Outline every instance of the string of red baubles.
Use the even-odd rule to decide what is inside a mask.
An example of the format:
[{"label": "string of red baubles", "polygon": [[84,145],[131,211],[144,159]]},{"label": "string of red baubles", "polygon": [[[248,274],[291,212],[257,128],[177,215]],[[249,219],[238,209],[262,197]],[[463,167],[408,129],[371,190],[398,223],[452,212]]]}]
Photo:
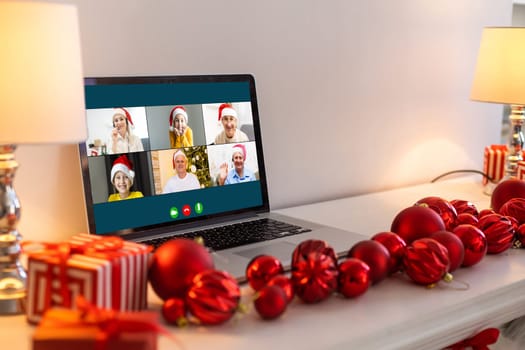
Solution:
[{"label": "string of red baubles", "polygon": [[[491,197],[491,209],[478,210],[474,204],[466,200],[448,200],[438,197],[426,197],[399,212],[392,221],[390,231],[379,232],[367,240],[360,241],[351,246],[345,259],[338,260],[334,250],[323,240],[308,240],[299,244],[293,251],[290,275],[286,274],[282,264],[277,258],[267,255],[256,256],[246,267],[246,278],[254,292],[252,300],[254,308],[263,319],[275,319],[285,312],[287,306],[296,296],[304,303],[318,303],[336,292],[347,298],[354,298],[366,292],[370,286],[375,285],[394,273],[404,273],[417,284],[431,287],[442,280],[451,281],[451,273],[459,268],[472,266],[480,262],[486,254],[499,254],[513,246],[518,247],[525,245],[525,181],[509,178],[496,186]],[[204,246],[195,241],[187,239],[174,239],[165,243],[155,251],[149,270],[149,281],[156,294],[163,300],[162,315],[168,323],[182,326],[189,322],[206,325],[214,325],[226,322],[239,311],[241,304],[241,292],[238,282],[227,272],[216,270],[211,256]]]}]

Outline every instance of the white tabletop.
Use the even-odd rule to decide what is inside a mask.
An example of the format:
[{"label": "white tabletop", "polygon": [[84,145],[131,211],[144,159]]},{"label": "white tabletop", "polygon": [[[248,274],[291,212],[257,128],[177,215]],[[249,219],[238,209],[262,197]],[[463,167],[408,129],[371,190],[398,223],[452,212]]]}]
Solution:
[{"label": "white tabletop", "polygon": [[[231,322],[218,326],[203,327],[191,326],[182,329],[170,327],[174,335],[186,349],[289,349],[294,347],[304,349],[439,349],[470,336],[487,327],[498,326],[525,313],[525,250],[509,250],[499,255],[488,255],[478,264],[468,268],[461,268],[455,271],[453,283],[440,282],[437,287],[430,289],[413,284],[403,275],[392,276],[372,287],[363,295],[355,299],[347,299],[334,295],[319,304],[304,304],[297,300],[291,303],[282,318],[271,321],[262,321],[253,309],[244,314],[238,314]],[[489,208],[489,197],[482,193],[482,187],[479,180],[468,177],[434,183],[280,210],[281,213],[327,224],[369,236],[381,231],[387,231],[396,214],[419,199],[429,196],[439,196],[447,200],[458,199],[470,200],[481,209]],[[11,344],[11,349],[31,349],[30,337],[34,329],[26,324],[24,316],[1,316],[0,321],[0,338],[3,344]],[[160,336],[159,349],[178,349],[178,345],[165,337]],[[243,290],[245,304],[250,305],[251,290],[247,286]],[[160,302],[151,294],[150,308],[159,310]]]}]

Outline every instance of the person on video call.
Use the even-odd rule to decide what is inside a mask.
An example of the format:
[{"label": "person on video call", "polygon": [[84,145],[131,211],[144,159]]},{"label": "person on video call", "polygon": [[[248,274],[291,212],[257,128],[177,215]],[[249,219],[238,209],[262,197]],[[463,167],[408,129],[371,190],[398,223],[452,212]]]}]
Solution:
[{"label": "person on video call", "polygon": [[240,183],[242,182],[255,181],[256,178],[253,172],[245,167],[246,155],[246,147],[242,144],[237,144],[232,147],[231,153],[232,155],[233,168],[228,172],[228,166],[226,162],[220,165],[219,174],[217,181],[218,185],[223,185]]},{"label": "person on video call", "polygon": [[193,146],[193,133],[192,129],[188,125],[188,114],[183,106],[175,106],[170,113],[169,121],[170,125],[169,127],[170,147],[173,148],[189,147]]},{"label": "person on video call", "polygon": [[196,175],[192,173],[187,172],[187,167],[188,161],[186,156],[183,151],[177,150],[173,156],[173,167],[176,173],[176,174],[169,178],[166,183],[163,189],[163,193],[168,193],[184,191],[196,189],[200,189],[200,183]]},{"label": "person on video call", "polygon": [[131,191],[135,175],[131,161],[124,155],[120,155],[114,162],[111,171],[111,182],[113,185],[115,193],[111,194],[108,199],[109,202],[122,200],[129,199],[140,198],[144,195],[139,191]]},{"label": "person on video call", "polygon": [[115,108],[112,120],[113,122],[113,128],[108,143],[108,147],[107,149],[109,154],[113,154],[133,152],[143,151],[144,149],[141,139],[132,132],[133,124],[130,113],[125,108]]},{"label": "person on video call", "polygon": [[243,132],[237,128],[238,116],[236,111],[231,104],[224,103],[219,106],[218,114],[218,119],[222,124],[223,130],[216,136],[214,144],[218,144],[244,142],[249,141],[248,136]]}]

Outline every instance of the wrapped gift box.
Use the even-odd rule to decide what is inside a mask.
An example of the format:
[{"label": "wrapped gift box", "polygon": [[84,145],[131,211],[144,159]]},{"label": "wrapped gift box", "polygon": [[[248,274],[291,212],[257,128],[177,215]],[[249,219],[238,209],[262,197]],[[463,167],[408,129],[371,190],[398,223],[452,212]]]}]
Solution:
[{"label": "wrapped gift box", "polygon": [[141,310],[147,307],[147,277],[148,261],[151,255],[151,247],[136,243],[124,241],[117,237],[103,237],[85,234],[80,234],[73,237],[67,242],[52,245],[37,253],[30,253],[28,257],[28,278],[26,315],[29,323],[38,323],[44,312],[53,306],[62,306],[70,309],[76,297],[83,296],[90,302],[99,307],[123,311]]},{"label": "wrapped gift box", "polygon": [[47,310],[39,325],[35,330],[32,339],[32,350],[68,350],[72,349],[79,350],[106,350],[155,350],[157,346],[157,333],[163,331],[158,324],[158,313],[148,312],[109,313],[106,311],[97,309],[89,311],[57,308]]},{"label": "wrapped gift box", "polygon": [[[484,148],[484,159],[483,172],[491,178],[496,182],[500,180],[504,177],[505,173],[506,160],[508,149],[507,145],[491,145]],[[488,179],[484,177],[483,181],[484,186],[488,183]]]}]

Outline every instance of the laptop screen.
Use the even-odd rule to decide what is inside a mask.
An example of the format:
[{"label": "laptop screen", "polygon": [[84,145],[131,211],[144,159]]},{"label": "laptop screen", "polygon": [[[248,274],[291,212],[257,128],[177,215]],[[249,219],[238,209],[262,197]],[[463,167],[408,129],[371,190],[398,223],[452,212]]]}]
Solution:
[{"label": "laptop screen", "polygon": [[254,78],[250,75],[206,75],[208,76],[121,77],[85,78],[86,119],[88,130],[88,141],[79,145],[90,233],[133,236],[173,230],[177,226],[195,226],[234,214],[268,211],[267,192]]}]

